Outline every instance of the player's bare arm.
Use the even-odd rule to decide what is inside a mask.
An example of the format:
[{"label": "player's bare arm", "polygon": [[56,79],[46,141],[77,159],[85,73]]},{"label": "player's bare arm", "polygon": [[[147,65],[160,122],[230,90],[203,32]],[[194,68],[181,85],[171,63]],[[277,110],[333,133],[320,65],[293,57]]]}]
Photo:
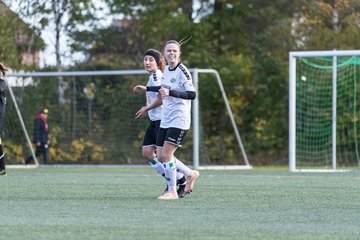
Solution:
[{"label": "player's bare arm", "polygon": [[138,93],[142,93],[146,92],[146,86],[142,85],[137,85],[133,88],[133,92]]},{"label": "player's bare arm", "polygon": [[147,112],[152,109],[156,108],[162,105],[162,99],[160,94],[158,94],[158,96],[156,100],[152,103],[146,106],[143,106],[140,110],[136,112],[135,117],[135,119],[142,118],[146,117],[147,116]]}]

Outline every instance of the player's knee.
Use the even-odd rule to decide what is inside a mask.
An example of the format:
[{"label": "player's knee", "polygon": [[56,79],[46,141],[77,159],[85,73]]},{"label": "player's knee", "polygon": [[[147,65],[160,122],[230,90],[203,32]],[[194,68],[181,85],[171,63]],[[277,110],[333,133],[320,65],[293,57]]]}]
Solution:
[{"label": "player's knee", "polygon": [[160,157],[162,156],[157,156],[157,158],[158,162],[163,163],[164,162],[162,158]]},{"label": "player's knee", "polygon": [[168,154],[164,153],[162,153],[160,157],[162,163],[163,162],[169,162],[170,161],[172,156],[171,155],[169,156]]},{"label": "player's knee", "polygon": [[142,151],[142,155],[145,159],[150,160],[154,159],[155,158],[154,151],[152,150],[147,149],[143,149]]}]

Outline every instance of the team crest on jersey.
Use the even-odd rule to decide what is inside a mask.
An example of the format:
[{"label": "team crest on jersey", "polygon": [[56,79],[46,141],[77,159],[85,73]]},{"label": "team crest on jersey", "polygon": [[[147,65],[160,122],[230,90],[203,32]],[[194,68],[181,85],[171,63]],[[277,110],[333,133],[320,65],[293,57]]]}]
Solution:
[{"label": "team crest on jersey", "polygon": [[170,81],[171,83],[175,83],[176,81],[176,79],[175,78],[171,78]]},{"label": "team crest on jersey", "polygon": [[157,81],[157,76],[155,72],[153,75],[153,80],[156,81]]}]

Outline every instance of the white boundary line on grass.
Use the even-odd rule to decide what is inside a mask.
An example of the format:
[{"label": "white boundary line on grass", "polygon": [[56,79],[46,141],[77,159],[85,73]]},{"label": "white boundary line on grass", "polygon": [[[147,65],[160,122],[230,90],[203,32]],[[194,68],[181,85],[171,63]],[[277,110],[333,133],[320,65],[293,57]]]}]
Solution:
[{"label": "white boundary line on grass", "polygon": [[39,165],[31,164],[32,165],[18,164],[16,165],[6,165],[6,169],[34,169],[39,167]]},{"label": "white boundary line on grass", "polygon": [[250,165],[221,165],[213,166],[207,165],[209,166],[200,166],[196,169],[203,170],[247,170],[252,169],[254,168]]},{"label": "white boundary line on grass", "polygon": [[[23,168],[25,169],[46,168],[62,168],[67,169],[74,168],[72,169],[81,168],[91,168],[112,169],[117,168],[132,169],[147,168],[151,168],[151,166],[149,165],[123,165],[117,164],[111,165],[107,165],[85,164],[52,164],[48,165],[40,164],[39,166],[33,165],[28,165],[19,164],[15,165],[7,165],[6,167],[9,169],[19,169]],[[216,165],[212,166],[210,165],[206,165],[208,166],[201,166],[196,169],[203,170],[246,170],[254,168],[252,166],[238,165],[224,165],[220,166]]]},{"label": "white boundary line on grass", "polygon": [[30,168],[30,169],[37,168],[100,168],[104,169],[111,168],[149,168],[152,166],[148,165],[121,165],[117,164],[111,165],[106,165],[86,164],[51,164],[47,165],[41,164],[39,166],[33,165],[26,165],[19,164],[15,165],[7,165],[6,168],[11,169]]},{"label": "white boundary line on grass", "polygon": [[302,172],[302,173],[306,172],[311,173],[311,172],[316,173],[328,173],[345,172],[359,172],[360,170],[354,169],[334,169],[336,170],[332,169],[317,169],[319,170],[313,169],[297,169],[294,171],[292,172]]}]

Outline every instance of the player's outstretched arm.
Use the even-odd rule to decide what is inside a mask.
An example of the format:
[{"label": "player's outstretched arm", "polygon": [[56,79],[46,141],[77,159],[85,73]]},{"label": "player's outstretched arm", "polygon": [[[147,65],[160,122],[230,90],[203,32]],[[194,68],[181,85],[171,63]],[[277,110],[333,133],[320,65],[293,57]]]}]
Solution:
[{"label": "player's outstretched arm", "polygon": [[148,111],[152,109],[156,108],[162,105],[162,99],[160,94],[158,94],[157,98],[152,104],[145,106],[143,106],[135,115],[135,119],[142,118],[146,117]]},{"label": "player's outstretched arm", "polygon": [[142,85],[137,85],[133,88],[133,92],[137,93],[141,93],[146,92],[146,86]]}]

